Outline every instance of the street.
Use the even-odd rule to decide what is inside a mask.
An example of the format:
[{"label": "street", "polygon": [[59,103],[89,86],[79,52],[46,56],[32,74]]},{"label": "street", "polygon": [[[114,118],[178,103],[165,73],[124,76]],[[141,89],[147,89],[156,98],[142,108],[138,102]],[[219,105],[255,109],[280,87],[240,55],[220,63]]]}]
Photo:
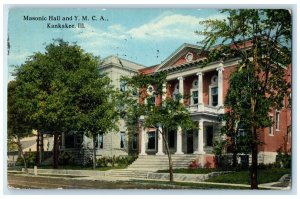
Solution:
[{"label": "street", "polygon": [[9,187],[16,188],[29,189],[56,189],[60,188],[65,189],[185,189],[190,187],[185,187],[173,185],[151,184],[144,183],[131,181],[106,181],[94,180],[75,178],[70,177],[68,178],[57,177],[41,176],[26,175],[14,174],[8,174],[8,183]]}]

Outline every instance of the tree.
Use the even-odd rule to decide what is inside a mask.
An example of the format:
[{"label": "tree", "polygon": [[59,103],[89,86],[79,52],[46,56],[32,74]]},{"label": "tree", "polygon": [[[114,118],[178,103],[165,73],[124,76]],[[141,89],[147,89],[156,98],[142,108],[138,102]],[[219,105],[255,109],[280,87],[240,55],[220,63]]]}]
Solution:
[{"label": "tree", "polygon": [[24,154],[23,149],[21,142],[21,139],[28,136],[32,134],[32,130],[29,125],[28,121],[25,120],[26,109],[23,108],[22,102],[20,102],[16,96],[17,96],[17,86],[16,81],[10,81],[8,85],[8,102],[7,106],[8,110],[7,114],[8,116],[8,144],[11,144],[16,145],[20,156],[23,160],[25,171],[27,171],[27,165]]},{"label": "tree", "polygon": [[[135,118],[134,120],[143,116],[143,126],[146,128],[155,128],[161,136],[167,152],[169,166],[170,182],[174,182],[173,173],[173,164],[168,142],[168,135],[173,131],[177,131],[178,127],[188,130],[196,128],[194,123],[191,118],[188,111],[180,99],[184,96],[178,96],[178,98],[174,99],[170,97],[163,98],[161,103],[157,104],[150,102],[151,97],[156,97],[161,98],[166,95],[166,73],[155,73],[153,76],[137,75],[130,78],[123,78],[129,88],[128,92],[132,94],[132,90],[139,90],[140,103],[136,104],[136,99],[132,98],[129,94],[129,100],[132,103],[127,103],[126,111],[127,113],[127,118]],[[148,92],[144,89],[148,88],[149,90],[149,86],[153,86],[155,88],[152,92],[151,89]]]},{"label": "tree", "polygon": [[230,77],[230,85],[227,96],[225,107],[232,111],[226,115],[233,123],[229,125],[229,120],[226,121],[228,126],[235,124],[237,128],[243,127],[248,133],[252,157],[251,175],[251,189],[258,189],[257,178],[257,165],[258,145],[261,144],[258,137],[259,130],[269,126],[272,123],[269,117],[269,112],[274,109],[281,107],[283,98],[289,94],[290,86],[286,78],[288,74],[286,67],[290,67],[291,61],[291,15],[289,10],[274,10],[248,9],[246,10],[221,10],[221,13],[227,13],[227,19],[221,20],[207,20],[199,22],[206,28],[202,31],[196,31],[196,33],[206,36],[202,43],[206,49],[217,43],[221,44],[212,51],[211,60],[217,58],[223,60],[229,59],[233,57],[240,57],[240,62],[237,69]]},{"label": "tree", "polygon": [[91,65],[90,70],[85,69],[78,71],[74,75],[75,78],[70,78],[73,80],[71,84],[79,87],[78,92],[74,93],[75,100],[78,113],[78,125],[77,129],[85,132],[85,135],[92,138],[93,146],[93,169],[97,168],[96,167],[96,138],[99,133],[104,134],[112,130],[118,130],[117,121],[118,123],[119,115],[117,108],[118,92],[114,90],[112,85],[110,85],[110,79],[104,74],[99,74],[98,64],[96,65]]},{"label": "tree", "polygon": [[[101,116],[101,107],[98,103],[108,104],[107,100],[103,99],[110,93],[104,89],[110,89],[107,85],[108,81],[104,76],[100,76],[98,68],[100,63],[98,59],[91,54],[87,53],[76,44],[72,45],[62,40],[56,40],[47,46],[45,53],[36,53],[32,56],[22,65],[16,70],[16,77],[18,93],[17,98],[22,101],[24,109],[28,110],[25,118],[29,121],[32,128],[41,131],[47,131],[54,135],[53,164],[54,168],[58,167],[58,143],[60,134],[63,132],[67,133],[75,130],[84,129],[84,126],[90,124],[92,119],[95,124],[99,124],[94,121]],[[106,91],[108,93],[102,93],[104,97],[97,99],[102,91]],[[91,127],[87,126],[85,130],[91,131]],[[93,112],[93,105],[96,108]]]}]

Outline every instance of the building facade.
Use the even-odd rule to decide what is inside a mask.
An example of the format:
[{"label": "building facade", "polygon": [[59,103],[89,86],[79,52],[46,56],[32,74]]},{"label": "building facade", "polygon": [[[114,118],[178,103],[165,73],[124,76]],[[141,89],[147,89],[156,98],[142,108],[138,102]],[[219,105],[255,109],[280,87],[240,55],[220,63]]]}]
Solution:
[{"label": "building facade", "polygon": [[[200,46],[188,44],[183,44],[164,61],[160,64],[155,66],[139,70],[140,74],[150,75],[154,73],[163,71],[167,72],[167,97],[173,97],[180,93],[183,96],[191,96],[187,99],[182,99],[194,122],[198,125],[199,129],[193,132],[188,132],[179,127],[177,131],[169,134],[168,141],[172,153],[177,155],[198,154],[201,161],[202,166],[211,167],[215,166],[214,156],[212,152],[213,146],[213,142],[218,139],[225,139],[220,136],[219,131],[223,124],[220,121],[220,116],[225,113],[224,104],[229,85],[230,74],[235,71],[238,64],[239,59],[235,58],[224,61],[218,61],[209,63],[204,67],[200,67],[207,57],[202,53]],[[259,140],[264,143],[259,147],[259,163],[269,163],[274,162],[279,149],[283,149],[287,151],[291,151],[291,134],[289,130],[291,123],[291,110],[288,106],[288,99],[284,98],[284,107],[280,110],[274,110],[270,115],[274,122],[274,125],[265,129],[259,133]],[[139,154],[143,156],[150,155],[164,155],[166,154],[161,135],[152,129],[148,129],[141,127],[139,134],[139,139],[140,145],[139,150]],[[290,67],[287,67],[286,71],[288,76],[290,82]],[[154,102],[159,104],[162,98],[156,97]]]}]

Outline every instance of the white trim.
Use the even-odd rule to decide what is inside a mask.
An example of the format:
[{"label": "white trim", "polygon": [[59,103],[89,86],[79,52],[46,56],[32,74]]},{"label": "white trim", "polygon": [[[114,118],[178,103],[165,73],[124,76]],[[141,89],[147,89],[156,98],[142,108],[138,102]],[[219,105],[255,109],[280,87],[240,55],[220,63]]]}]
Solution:
[{"label": "white trim", "polygon": [[[275,127],[276,131],[280,131],[280,110],[276,110],[275,113]],[[278,115],[278,119],[277,117]],[[277,127],[278,125],[278,129]]]},{"label": "white trim", "polygon": [[[193,88],[195,89],[190,89],[190,97],[191,95],[190,100],[190,105],[198,105],[199,103],[199,93],[198,88]],[[193,92],[196,91],[198,92],[197,100],[198,98],[198,103],[194,104],[193,101]]]},{"label": "white trim", "polygon": [[212,98],[211,93],[211,89],[216,87],[217,89],[218,87],[218,96],[219,94],[219,89],[217,84],[211,84],[213,85],[209,85],[209,106],[216,107],[220,104],[219,103],[215,106],[212,105]]},{"label": "white trim", "polygon": [[270,118],[271,116],[272,125],[268,127],[268,132],[269,136],[274,136],[274,126],[273,121],[274,123],[274,117],[273,114],[269,115]]}]

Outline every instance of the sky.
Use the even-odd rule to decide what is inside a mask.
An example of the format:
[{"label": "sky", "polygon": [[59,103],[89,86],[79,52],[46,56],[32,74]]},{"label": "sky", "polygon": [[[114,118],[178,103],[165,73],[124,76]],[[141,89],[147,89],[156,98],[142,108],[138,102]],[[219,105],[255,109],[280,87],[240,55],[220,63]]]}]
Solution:
[{"label": "sky", "polygon": [[[214,9],[165,9],[159,8],[145,9],[114,9],[92,8],[20,8],[9,9],[8,30],[9,39],[8,72],[8,80],[14,79],[11,73],[15,67],[25,62],[26,58],[36,52],[45,52],[45,47],[55,39],[60,38],[69,42],[77,42],[85,51],[104,58],[110,55],[116,55],[122,58],[147,66],[158,64],[165,60],[168,56],[184,43],[196,44],[203,39],[200,35],[195,34],[195,30],[201,30],[204,28],[198,22],[207,19],[221,19],[226,17]],[[61,23],[75,24],[76,28],[63,29],[55,28],[47,28],[48,23],[54,24]],[[24,20],[24,16],[33,17],[45,17],[47,20]],[[59,21],[49,20],[49,16],[61,16]],[[85,28],[77,28],[77,23],[84,23]],[[72,17],[72,20],[64,21],[62,17]],[[83,21],[82,16],[86,16],[90,21]],[[80,21],[75,21],[75,16],[77,16]],[[96,20],[92,20],[93,15]]]}]

